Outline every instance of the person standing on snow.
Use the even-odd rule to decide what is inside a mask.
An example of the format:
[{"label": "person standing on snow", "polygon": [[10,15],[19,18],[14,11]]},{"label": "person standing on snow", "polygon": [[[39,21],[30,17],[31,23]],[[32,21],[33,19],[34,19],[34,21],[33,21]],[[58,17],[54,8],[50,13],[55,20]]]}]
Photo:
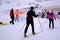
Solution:
[{"label": "person standing on snow", "polygon": [[44,18],[44,14],[46,13],[42,12],[42,18]]},{"label": "person standing on snow", "polygon": [[12,24],[10,23],[14,24],[14,14],[13,9],[11,9],[10,14],[11,21],[8,23]]},{"label": "person standing on snow", "polygon": [[49,24],[49,28],[51,28],[51,22],[52,24],[52,29],[54,29],[54,18],[56,21],[56,18],[53,12],[52,10],[52,12],[48,14]]},{"label": "person standing on snow", "polygon": [[48,10],[47,14],[47,18],[48,18],[49,12]]},{"label": "person standing on snow", "polygon": [[19,23],[19,12],[20,11],[16,10],[15,15],[15,21],[16,23],[16,19]]},{"label": "person standing on snow", "polygon": [[30,7],[32,8],[27,12],[26,23],[26,27],[24,32],[24,36],[27,37],[27,35],[26,35],[29,24],[31,24],[32,28],[32,31],[33,35],[37,33],[34,32],[34,24],[33,17],[37,17],[39,15],[35,15],[35,12],[33,11],[34,7]]}]

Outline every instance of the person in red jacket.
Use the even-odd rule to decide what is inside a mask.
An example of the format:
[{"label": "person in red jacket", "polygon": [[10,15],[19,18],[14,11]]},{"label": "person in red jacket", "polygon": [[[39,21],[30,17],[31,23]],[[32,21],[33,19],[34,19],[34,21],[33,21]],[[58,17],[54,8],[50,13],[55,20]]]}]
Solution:
[{"label": "person in red jacket", "polygon": [[11,21],[8,23],[12,24],[10,23],[14,24],[14,14],[13,9],[11,9],[10,14]]},{"label": "person in red jacket", "polygon": [[17,19],[19,23],[19,13],[17,9],[16,12],[16,21]]}]

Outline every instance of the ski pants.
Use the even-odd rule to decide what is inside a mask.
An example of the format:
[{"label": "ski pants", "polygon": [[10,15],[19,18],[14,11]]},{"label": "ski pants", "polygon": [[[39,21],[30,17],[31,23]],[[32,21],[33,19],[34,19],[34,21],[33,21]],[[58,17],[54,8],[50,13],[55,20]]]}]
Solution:
[{"label": "ski pants", "polygon": [[51,28],[51,22],[52,24],[52,28],[54,28],[54,20],[53,19],[49,19],[49,28]]}]

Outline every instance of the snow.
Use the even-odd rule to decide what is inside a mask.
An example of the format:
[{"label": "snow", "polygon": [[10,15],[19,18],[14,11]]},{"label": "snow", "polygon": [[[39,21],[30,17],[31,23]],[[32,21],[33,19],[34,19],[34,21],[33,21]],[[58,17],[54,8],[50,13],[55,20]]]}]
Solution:
[{"label": "snow", "polygon": [[[60,40],[60,38],[59,39],[60,35],[59,34],[60,34],[59,30],[60,31],[60,25],[59,24],[60,24],[59,21],[60,21],[60,19],[54,20],[55,21],[55,29],[50,29],[48,28],[48,22],[49,22],[48,19],[39,18],[40,22],[41,22],[41,25],[39,24],[39,22],[38,22],[38,18],[34,18],[34,24],[36,24],[34,26],[35,27],[35,31],[36,33],[40,32],[40,33],[34,36],[31,36],[31,37],[26,38],[24,40]],[[23,38],[24,30],[26,25],[25,23],[25,21],[22,21],[22,22],[15,22],[15,24],[14,25],[9,24],[9,20],[6,19],[9,19],[9,17],[7,17],[7,14],[3,14],[2,17],[0,17],[1,19],[2,19],[3,22],[8,23],[8,25],[7,26],[0,26],[0,40],[21,40]],[[31,31],[33,31],[31,30],[31,26],[30,25],[27,32],[27,35],[32,34],[32,32]],[[42,30],[41,30],[41,25],[42,25],[42,28],[43,28],[43,32],[41,32]],[[21,28],[23,27],[23,29],[21,30]],[[1,18],[3,17],[4,19]],[[24,25],[24,28],[23,25]],[[3,16],[4,16],[4,17]],[[7,17],[7,18],[6,17]],[[25,24],[25,25],[24,25]]]},{"label": "snow", "polygon": [[[34,24],[35,28],[35,32],[37,33],[40,32],[40,33],[34,36],[29,37],[24,39],[25,40],[60,40],[59,36],[60,37],[59,33],[60,34],[59,30],[60,32],[60,24],[59,26],[60,22],[59,24],[60,19],[55,20],[55,29],[49,29],[48,26],[48,19],[44,19],[40,18],[39,19],[41,23],[42,24],[40,25],[38,21],[38,18],[34,18],[34,22],[35,26]],[[15,22],[15,24],[13,25],[9,24],[6,26],[0,26],[0,40],[21,40],[23,38],[24,30],[26,25],[25,22],[25,21],[21,22]],[[29,26],[27,33],[27,35],[32,34],[31,30],[32,32],[31,27],[31,26]],[[43,29],[43,32],[41,32],[42,30],[41,29],[41,25],[42,25]],[[21,31],[22,26],[23,28],[22,30]],[[24,28],[23,26],[25,24]],[[7,20],[7,22],[8,22],[8,21]],[[45,24],[45,22],[46,22],[46,23]],[[43,24],[44,24],[44,25],[43,26]]]},{"label": "snow", "polygon": [[[24,19],[24,20],[19,22],[15,22],[15,24],[14,25],[10,24],[9,23],[10,19],[9,12],[11,8],[17,9],[29,7],[31,6],[27,5],[22,6],[24,5],[20,6],[16,6],[16,4],[8,3],[10,4],[6,4],[0,5],[0,21],[4,23],[7,23],[9,25],[5,26],[0,26],[0,40],[22,40],[23,37],[24,36],[24,32],[26,25],[26,19]],[[34,18],[34,28],[36,33],[38,33],[38,34],[34,36],[28,37],[24,39],[23,40],[60,40],[60,19],[57,18],[55,21],[54,19],[55,29],[49,29],[49,20],[45,18],[41,18],[40,17],[38,22],[38,18],[37,16],[37,18]],[[30,25],[27,32],[27,35],[32,34],[31,25]],[[42,33],[41,26],[41,25],[43,30],[43,31]],[[29,10],[24,10],[27,12]],[[41,22],[39,23],[39,21],[40,21]],[[21,2],[21,4],[22,4],[22,3]],[[23,28],[22,29],[22,27],[23,27]],[[39,32],[40,32],[40,33],[39,34]],[[42,25],[39,24],[42,23],[40,24]]]}]

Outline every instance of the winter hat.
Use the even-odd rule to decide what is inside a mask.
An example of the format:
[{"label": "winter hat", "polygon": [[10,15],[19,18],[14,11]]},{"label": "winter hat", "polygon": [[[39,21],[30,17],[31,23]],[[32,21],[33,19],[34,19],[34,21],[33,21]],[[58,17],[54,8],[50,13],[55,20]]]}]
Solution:
[{"label": "winter hat", "polygon": [[32,7],[31,5],[31,9],[34,9],[33,5]]}]

